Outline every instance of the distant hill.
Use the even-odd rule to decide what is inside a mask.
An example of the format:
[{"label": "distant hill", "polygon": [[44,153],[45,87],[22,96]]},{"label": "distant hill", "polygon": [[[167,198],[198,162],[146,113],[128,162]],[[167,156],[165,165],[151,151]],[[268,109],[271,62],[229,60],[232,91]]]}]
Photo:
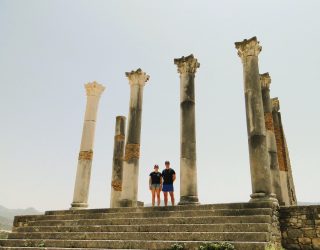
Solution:
[{"label": "distant hill", "polygon": [[14,216],[19,215],[31,215],[40,214],[42,213],[38,211],[34,208],[30,207],[31,208],[21,209],[9,209],[5,207],[0,205],[0,230],[11,230],[13,222]]},{"label": "distant hill", "polygon": [[316,205],[320,205],[320,202],[298,202],[298,205],[303,206]]}]

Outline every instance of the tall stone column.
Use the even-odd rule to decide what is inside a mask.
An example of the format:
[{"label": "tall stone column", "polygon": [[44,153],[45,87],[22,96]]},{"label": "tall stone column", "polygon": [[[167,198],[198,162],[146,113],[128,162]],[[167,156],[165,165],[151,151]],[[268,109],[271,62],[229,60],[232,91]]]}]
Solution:
[{"label": "tall stone column", "polygon": [[272,98],[272,111],[274,127],[276,141],[277,149],[277,153],[279,165],[280,175],[280,182],[283,196],[283,200],[286,205],[297,205],[297,201],[294,183],[293,178],[291,165],[290,160],[289,153],[282,123],[280,110],[280,106],[278,98]]},{"label": "tall stone column", "polygon": [[196,58],[191,53],[191,55],[177,59],[174,59],[174,64],[176,64],[178,68],[178,73],[180,73],[180,147],[180,200],[179,205],[194,204],[199,204],[197,188],[197,177],[196,154],[196,139],[195,116],[195,99],[194,80],[196,71],[200,66]]},{"label": "tall stone column", "polygon": [[261,50],[261,47],[256,37],[251,38],[251,39],[240,42],[236,42],[235,45],[239,56],[242,60],[243,65],[244,85],[245,99],[246,107],[247,127],[249,151],[250,164],[252,187],[251,201],[270,200],[270,199],[275,200],[275,196],[272,192],[271,180],[267,144],[263,105],[262,100],[260,80],[258,64],[258,56]]},{"label": "tall stone column", "polygon": [[116,120],[115,132],[114,141],[113,163],[112,170],[111,195],[110,202],[110,208],[115,208],[120,206],[119,202],[121,198],[122,184],[123,161],[124,156],[125,142],[126,117],[122,116],[118,116],[117,115]]},{"label": "tall stone column", "polygon": [[270,97],[270,89],[271,79],[269,73],[260,74],[260,80],[262,92],[262,96],[264,112],[265,123],[267,139],[267,145],[269,156],[269,160],[271,175],[271,179],[273,191],[275,193],[278,200],[280,204],[284,204],[281,187],[280,180],[280,176],[278,160],[277,153],[276,139],[275,138],[273,121],[272,110],[272,105]]},{"label": "tall stone column", "polygon": [[98,106],[100,97],[105,88],[104,86],[94,81],[94,82],[86,84],[85,85],[86,92],[87,96],[87,101],[83,128],[82,137],[78,162],[76,178],[74,192],[73,201],[71,205],[71,209],[79,209],[88,207],[88,199],[91,170],[93,154],[93,147]]},{"label": "tall stone column", "polygon": [[139,162],[140,152],[141,117],[142,111],[143,91],[145,84],[149,79],[148,75],[140,69],[135,71],[127,72],[126,75],[128,77],[130,86],[130,105],[128,118],[127,139],[126,137],[125,155],[123,165],[123,174],[122,191],[120,205],[122,207],[135,207],[139,205],[139,202],[137,201],[138,187]]}]

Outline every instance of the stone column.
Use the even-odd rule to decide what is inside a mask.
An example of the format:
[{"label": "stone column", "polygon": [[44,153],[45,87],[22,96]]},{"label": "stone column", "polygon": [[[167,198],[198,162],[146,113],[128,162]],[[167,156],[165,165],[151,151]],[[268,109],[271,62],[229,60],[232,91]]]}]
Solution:
[{"label": "stone column", "polygon": [[293,178],[291,165],[290,161],[289,152],[287,145],[282,123],[280,110],[280,106],[278,98],[272,98],[272,111],[274,127],[276,141],[277,149],[277,153],[279,165],[280,175],[280,181],[282,192],[283,197],[283,201],[287,206],[292,205],[297,205],[297,201],[294,183]]},{"label": "stone column", "polygon": [[135,71],[127,72],[126,75],[128,77],[130,86],[130,106],[128,118],[127,139],[126,137],[125,155],[123,165],[123,174],[122,191],[120,205],[122,207],[135,207],[139,205],[139,202],[137,201],[138,187],[139,162],[140,152],[141,117],[142,111],[143,91],[145,84],[149,79],[148,75],[140,69]]},{"label": "stone column", "polygon": [[195,116],[195,98],[194,81],[196,70],[201,66],[192,54],[186,57],[182,57],[178,59],[174,59],[174,64],[176,64],[178,68],[178,73],[180,73],[180,147],[180,200],[179,205],[198,204],[197,179],[196,152],[196,139]]},{"label": "stone column", "polygon": [[122,181],[123,163],[125,143],[125,135],[126,121],[126,117],[122,116],[118,116],[117,115],[116,120],[115,132],[114,141],[113,163],[112,170],[111,195],[110,202],[110,208],[112,208],[119,207],[120,197],[121,199]]},{"label": "stone column", "polygon": [[280,181],[280,176],[278,160],[277,153],[276,139],[275,138],[273,121],[272,112],[272,105],[270,97],[270,89],[271,79],[269,73],[260,74],[260,80],[262,92],[262,96],[264,112],[265,123],[267,139],[267,145],[269,156],[269,161],[271,174],[271,178],[273,193],[275,193],[280,205],[284,203],[283,200]]},{"label": "stone column", "polygon": [[263,105],[262,100],[260,80],[258,64],[258,56],[261,50],[261,47],[256,37],[250,39],[235,43],[239,56],[242,60],[243,65],[244,85],[245,99],[246,107],[247,127],[249,151],[250,164],[252,187],[251,201],[270,200],[270,199],[275,200],[275,196],[272,192],[271,180],[268,155]]},{"label": "stone column", "polygon": [[76,178],[74,192],[73,201],[71,205],[71,209],[79,209],[88,207],[88,199],[90,179],[91,173],[91,169],[93,154],[93,147],[98,106],[100,97],[105,88],[104,86],[94,81],[94,82],[86,84],[85,85],[86,92],[87,96],[87,100],[84,123],[82,137],[78,162]]}]

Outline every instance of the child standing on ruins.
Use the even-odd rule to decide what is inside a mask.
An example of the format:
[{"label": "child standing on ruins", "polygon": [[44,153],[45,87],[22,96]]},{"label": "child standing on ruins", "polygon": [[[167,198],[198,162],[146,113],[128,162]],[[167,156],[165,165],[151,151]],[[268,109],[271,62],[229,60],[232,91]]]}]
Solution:
[{"label": "child standing on ruins", "polygon": [[155,203],[155,196],[157,196],[157,205],[160,206],[160,193],[162,186],[162,174],[157,170],[159,170],[159,166],[158,165],[154,165],[154,171],[150,173],[149,178],[149,187],[152,193],[152,207],[154,207]]}]

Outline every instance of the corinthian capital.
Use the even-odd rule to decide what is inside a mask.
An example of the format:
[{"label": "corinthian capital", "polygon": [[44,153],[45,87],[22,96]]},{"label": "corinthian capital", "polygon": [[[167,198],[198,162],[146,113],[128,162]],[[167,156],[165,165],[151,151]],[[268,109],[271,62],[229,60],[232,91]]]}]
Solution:
[{"label": "corinthian capital", "polygon": [[126,72],[125,74],[128,78],[129,80],[129,84],[132,85],[139,85],[144,86],[147,81],[149,80],[150,76],[148,75],[139,68],[135,72],[134,70],[130,72]]},{"label": "corinthian capital", "polygon": [[100,96],[105,89],[105,87],[101,84],[97,83],[99,82],[94,81],[93,82],[89,82],[86,84],[85,85],[86,92],[87,96]]},{"label": "corinthian capital", "polygon": [[253,37],[249,39],[245,39],[241,42],[235,42],[235,46],[238,51],[238,54],[242,59],[249,56],[258,56],[262,49],[262,48],[259,44],[259,42],[256,37]]},{"label": "corinthian capital", "polygon": [[277,111],[277,113],[280,109],[280,105],[279,100],[276,96],[276,98],[273,98],[271,99],[272,103],[272,109],[273,111]]},{"label": "corinthian capital", "polygon": [[268,72],[267,73],[261,74],[260,75],[260,80],[261,88],[264,89],[269,89],[271,82],[271,78]]},{"label": "corinthian capital", "polygon": [[200,62],[199,64],[197,60],[192,54],[186,57],[183,57],[175,59],[174,60],[174,64],[176,64],[178,68],[178,73],[182,74],[185,73],[191,73],[195,74],[198,67],[199,69],[200,65]]}]

